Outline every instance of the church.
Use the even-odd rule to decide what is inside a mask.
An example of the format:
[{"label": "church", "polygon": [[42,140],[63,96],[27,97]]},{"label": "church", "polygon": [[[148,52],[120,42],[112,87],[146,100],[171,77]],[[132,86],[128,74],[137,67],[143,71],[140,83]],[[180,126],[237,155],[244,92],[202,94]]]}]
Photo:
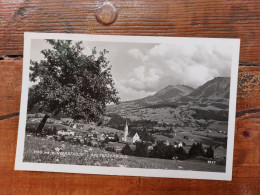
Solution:
[{"label": "church", "polygon": [[124,129],[124,136],[120,139],[122,139],[122,142],[130,144],[133,144],[139,141],[141,141],[141,140],[137,132],[135,133],[133,137],[131,136],[129,136],[128,126],[127,119],[126,122]]}]

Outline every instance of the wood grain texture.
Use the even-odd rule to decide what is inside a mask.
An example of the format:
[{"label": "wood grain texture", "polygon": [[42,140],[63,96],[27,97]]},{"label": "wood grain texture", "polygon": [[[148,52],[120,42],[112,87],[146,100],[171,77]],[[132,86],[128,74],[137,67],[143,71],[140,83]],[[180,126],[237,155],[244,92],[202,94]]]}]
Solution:
[{"label": "wood grain texture", "polygon": [[116,22],[109,26],[105,26],[97,22],[95,16],[97,8],[103,3],[103,0],[98,0],[94,1],[88,0],[75,0],[71,1],[57,0],[2,0],[0,3],[0,40],[5,44],[0,44],[0,55],[21,55],[23,50],[23,31],[50,32],[84,33],[107,34],[134,35],[166,36],[203,37],[212,37],[241,38],[241,55],[240,60],[244,62],[260,62],[260,42],[260,0],[198,0],[177,0],[173,1],[169,0],[162,1],[148,0],[137,1],[121,0],[110,0],[118,8],[118,17]]},{"label": "wood grain texture", "polygon": [[[260,190],[260,128],[260,111],[245,113],[236,119],[233,176],[233,181],[229,182],[225,181],[213,181],[201,180],[179,179],[132,177],[93,175],[54,173],[34,172],[14,171],[14,166],[17,136],[18,122],[19,117],[14,117],[7,120],[0,120],[0,136],[1,140],[0,145],[0,194],[112,194],[172,194],[172,193],[183,194],[259,194]],[[0,113],[5,115],[19,112],[19,107],[21,87],[22,61],[17,59],[16,61],[0,61],[0,66],[4,77],[9,79],[2,80],[1,85],[1,95],[4,97],[12,97],[11,100],[4,98],[0,99],[0,104],[7,107]],[[250,108],[260,108],[259,101],[250,101],[250,107],[244,105],[250,100],[259,98],[259,81],[256,85],[251,80],[259,78],[260,72],[260,67],[249,66],[240,66],[239,73],[237,107],[238,112],[246,110]],[[8,100],[13,103],[7,104]]]},{"label": "wood grain texture", "polygon": [[[104,0],[75,0],[71,1],[59,0],[0,0],[0,7],[0,147],[0,194],[117,194],[240,194],[260,194],[260,103],[259,99],[260,87],[260,1],[256,0],[183,0],[169,1],[152,0],[132,1],[126,0],[110,1],[117,7],[118,15],[116,22],[109,26],[104,26],[96,21],[95,15],[98,7]],[[165,36],[241,38],[241,48],[240,61],[245,63],[240,63],[239,74],[237,104],[237,114],[235,136],[233,182],[200,180],[130,177],[53,173],[14,171],[14,165],[18,126],[20,101],[22,68],[23,36],[24,31],[45,32],[56,32],[102,34],[139,35]]]}]

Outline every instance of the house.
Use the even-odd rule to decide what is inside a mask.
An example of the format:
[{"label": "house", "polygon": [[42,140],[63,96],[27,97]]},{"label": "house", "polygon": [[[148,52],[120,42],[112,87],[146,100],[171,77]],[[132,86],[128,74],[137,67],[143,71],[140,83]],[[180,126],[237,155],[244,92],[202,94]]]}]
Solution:
[{"label": "house", "polygon": [[225,159],[226,157],[226,149],[222,146],[218,146],[213,149],[214,151],[214,158],[217,159]]},{"label": "house", "polygon": [[87,137],[92,140],[94,140],[96,137],[96,135],[92,133],[88,133],[90,134],[87,134]]},{"label": "house", "polygon": [[57,130],[57,135],[63,136],[67,135],[68,137],[70,134],[70,132],[66,130],[59,130],[58,132]]},{"label": "house", "polygon": [[133,137],[132,143],[138,142],[142,140],[140,138],[138,134],[139,133],[135,133],[135,135]]},{"label": "house", "polygon": [[78,139],[79,143],[84,144],[85,143],[85,139],[81,137],[78,137]]},{"label": "house", "polygon": [[181,141],[178,145],[178,147],[183,147],[183,143]]},{"label": "house", "polygon": [[104,141],[106,137],[105,134],[99,134],[98,133],[97,138],[99,141]]},{"label": "house", "polygon": [[113,133],[109,133],[108,135],[107,133],[107,138],[110,140],[114,140],[114,134]]},{"label": "house", "polygon": [[63,123],[67,123],[68,124],[73,122],[74,120],[70,118],[62,118],[60,119]]},{"label": "house", "polygon": [[99,143],[95,140],[91,140],[91,142],[90,142],[93,147],[98,147]]},{"label": "house", "polygon": [[111,146],[114,150],[116,153],[120,153],[125,145],[126,144],[115,142],[110,142],[109,141],[108,146]]},{"label": "house", "polygon": [[132,144],[137,143],[135,142],[140,142],[141,140],[139,135],[137,134],[139,133],[135,133],[134,136],[127,136],[125,139],[125,136],[122,136],[118,139],[125,143]]},{"label": "house", "polygon": [[76,127],[77,128],[82,130],[84,127],[85,126],[81,124],[77,124]]},{"label": "house", "polygon": [[126,137],[126,141],[124,136],[120,136],[119,140],[123,143],[133,144],[132,143],[133,140],[132,137]]},{"label": "house", "polygon": [[149,147],[148,145],[148,151],[152,150],[154,148],[151,144]]},{"label": "house", "polygon": [[170,144],[168,140],[163,140],[163,144],[167,146],[169,146],[169,144]]},{"label": "house", "polygon": [[92,129],[92,130],[89,131],[94,134],[98,134],[98,132],[97,131]]},{"label": "house", "polygon": [[173,144],[174,148],[178,148],[183,147],[183,143],[181,141],[180,143],[174,142],[174,146]]},{"label": "house", "polygon": [[69,135],[74,136],[75,136],[75,132],[70,130],[68,130],[69,134]]},{"label": "house", "polygon": [[120,148],[116,147],[115,150],[116,153],[121,153],[122,149],[123,148]]}]

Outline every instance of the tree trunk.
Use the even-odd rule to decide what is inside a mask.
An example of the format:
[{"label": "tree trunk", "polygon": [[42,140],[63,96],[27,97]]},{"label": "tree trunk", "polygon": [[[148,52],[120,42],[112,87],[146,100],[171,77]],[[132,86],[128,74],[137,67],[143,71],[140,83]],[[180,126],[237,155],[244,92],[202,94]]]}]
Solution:
[{"label": "tree trunk", "polygon": [[47,113],[43,118],[39,125],[38,126],[36,132],[36,134],[41,133],[44,126],[46,122],[49,117],[49,116]]}]

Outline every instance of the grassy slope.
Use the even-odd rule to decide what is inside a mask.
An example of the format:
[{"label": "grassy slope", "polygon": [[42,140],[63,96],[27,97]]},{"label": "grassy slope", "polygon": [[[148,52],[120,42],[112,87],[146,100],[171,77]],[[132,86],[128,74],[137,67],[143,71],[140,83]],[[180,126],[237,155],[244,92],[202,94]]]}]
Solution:
[{"label": "grassy slope", "polygon": [[[57,130],[65,128],[72,130],[79,133],[83,133],[84,134],[87,130],[91,128],[99,132],[106,133],[117,133],[118,135],[123,134],[123,131],[118,130],[113,128],[101,126],[99,126],[88,124],[80,124],[85,126],[84,127],[83,129],[74,128],[61,124],[54,124],[46,123],[44,127],[46,128],[46,127],[50,126],[54,126],[58,129]],[[39,123],[40,122],[32,122],[28,121],[27,120],[26,125],[31,126],[33,125],[37,127]]]},{"label": "grassy slope", "polygon": [[[180,142],[185,142],[186,145],[190,145],[195,142],[200,142],[209,145],[215,146],[219,144],[226,147],[227,141],[224,139],[228,136],[226,134],[218,132],[214,130],[220,130],[223,132],[227,132],[228,123],[225,121],[221,121],[211,120],[207,121],[203,119],[195,119],[191,116],[194,111],[191,111],[191,108],[209,109],[216,110],[220,109],[215,107],[211,106],[209,101],[204,104],[208,106],[204,107],[200,107],[197,103],[193,103],[186,105],[181,105],[176,108],[165,107],[161,108],[142,108],[132,103],[125,103],[119,106],[115,106],[108,109],[110,113],[116,113],[125,118],[127,117],[132,120],[150,120],[159,122],[170,123],[177,126],[173,128],[177,134],[175,137],[170,139],[166,137],[162,136],[155,136],[159,140],[169,140],[170,144],[175,141]],[[206,131],[200,126],[195,121],[209,125],[206,129],[211,129],[211,133]],[[188,136],[190,140],[184,139],[184,136]],[[198,130],[199,132],[194,132]]]},{"label": "grassy slope", "polygon": [[[206,171],[221,172],[225,171],[225,166],[208,164],[206,162],[191,160],[184,161],[172,160],[158,159],[128,156],[124,156],[117,154],[105,151],[101,149],[86,146],[76,145],[66,142],[61,142],[45,138],[35,137],[29,134],[25,139],[24,161],[27,162],[52,163],[59,164],[68,164],[85,165],[96,166],[119,167],[139,168],[160,169],[185,170],[202,171]],[[62,149],[58,152],[54,149],[57,148]],[[40,151],[43,153],[36,153],[36,151]]]}]

